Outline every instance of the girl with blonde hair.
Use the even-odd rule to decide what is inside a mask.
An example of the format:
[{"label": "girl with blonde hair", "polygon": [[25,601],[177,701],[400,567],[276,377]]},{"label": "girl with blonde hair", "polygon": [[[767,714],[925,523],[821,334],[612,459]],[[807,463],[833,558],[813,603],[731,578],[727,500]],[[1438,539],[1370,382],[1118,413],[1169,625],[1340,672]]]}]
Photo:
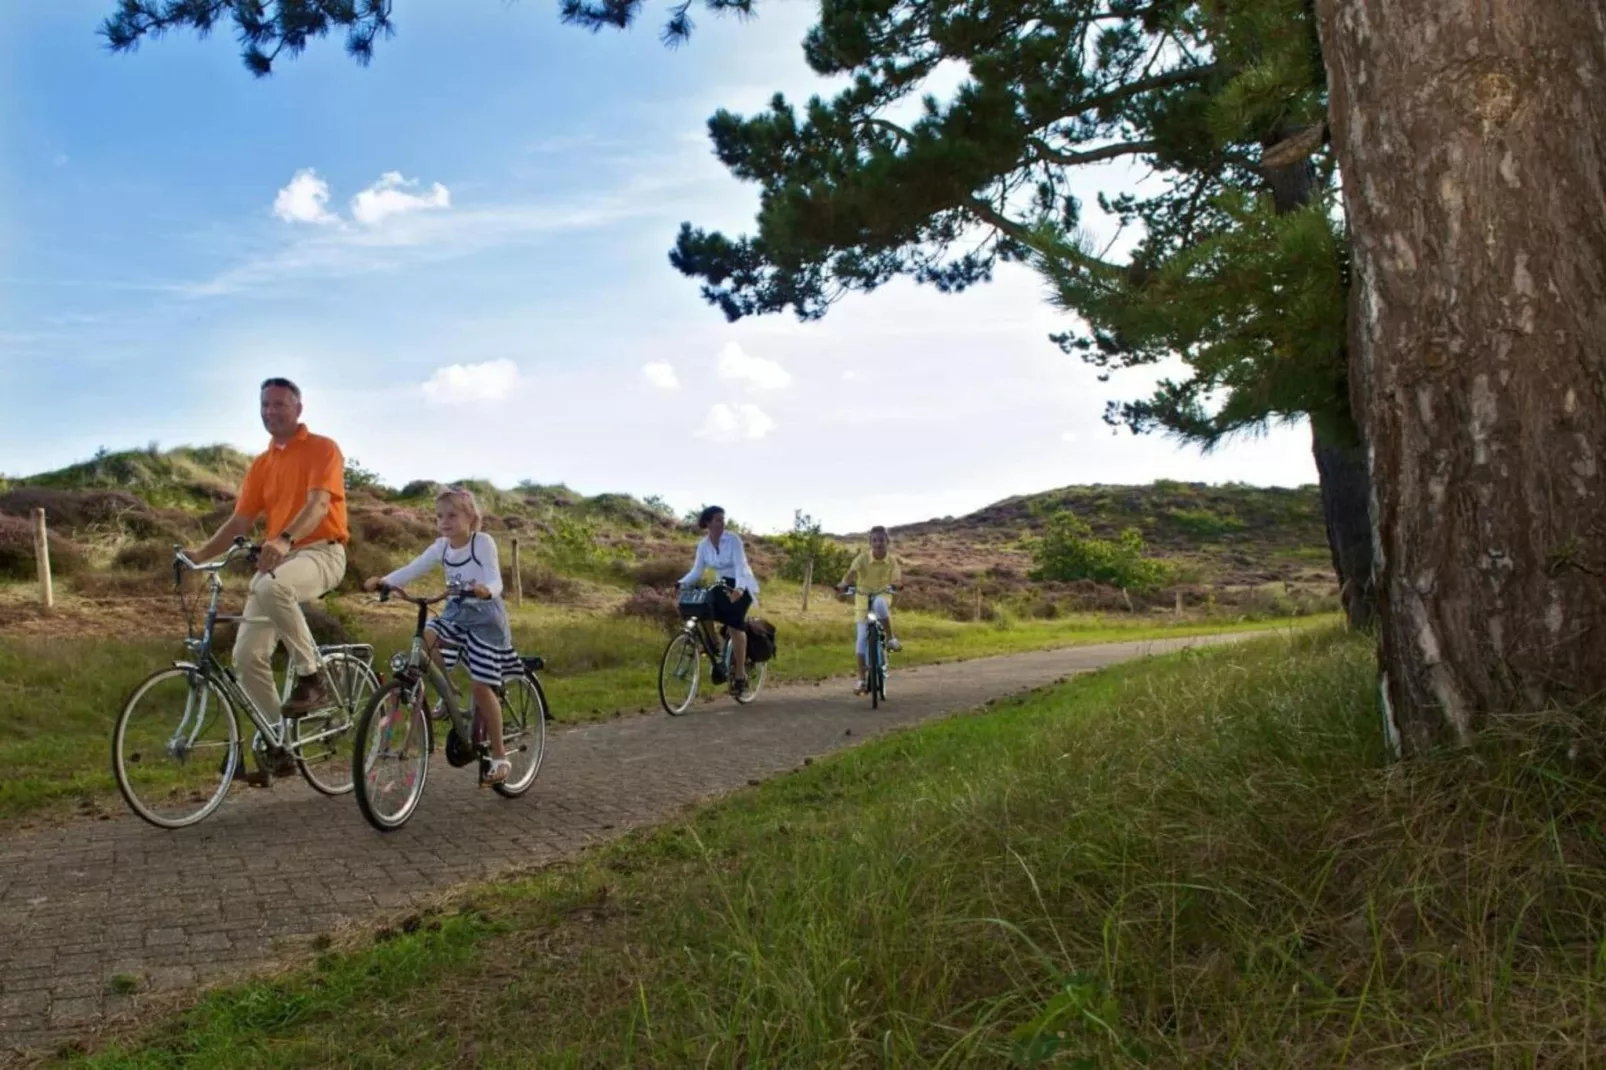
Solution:
[{"label": "girl with blonde hair", "polygon": [[371,578],[364,583],[368,591],[382,587],[398,588],[427,574],[438,564],[449,584],[457,584],[465,594],[448,600],[444,612],[428,622],[425,640],[429,653],[449,671],[465,656],[472,684],[473,702],[483,720],[484,732],[492,754],[482,784],[503,783],[511,771],[503,740],[501,703],[498,693],[505,679],[521,674],[523,666],[514,648],[502,592],[503,586],[496,545],[491,536],[480,530],[482,518],[471,490],[451,486],[436,496],[437,530],[441,536],[413,561],[381,578]]}]

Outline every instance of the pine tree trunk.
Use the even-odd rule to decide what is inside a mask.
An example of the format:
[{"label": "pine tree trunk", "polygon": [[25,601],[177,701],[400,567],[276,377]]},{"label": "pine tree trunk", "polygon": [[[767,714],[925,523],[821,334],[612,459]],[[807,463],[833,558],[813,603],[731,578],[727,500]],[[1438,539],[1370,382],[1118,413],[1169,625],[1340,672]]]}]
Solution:
[{"label": "pine tree trunk", "polygon": [[1375,487],[1382,666],[1391,710],[1407,753],[1445,742],[1465,743],[1484,720],[1509,711],[1580,702],[1606,694],[1606,496],[1600,473],[1606,450],[1606,0],[1318,0],[1334,138],[1342,168],[1357,290],[1351,334],[1363,428]]},{"label": "pine tree trunk", "polygon": [[1336,435],[1324,434],[1317,421],[1312,420],[1312,452],[1317,468],[1329,543],[1344,608],[1350,626],[1358,630],[1370,630],[1375,622],[1376,604],[1373,568],[1373,534],[1369,508],[1370,488],[1365,452],[1357,443],[1338,440]]},{"label": "pine tree trunk", "polygon": [[[1329,546],[1346,616],[1352,629],[1369,630],[1375,621],[1375,596],[1369,474],[1361,436],[1350,409],[1347,376],[1340,376],[1335,385],[1336,398],[1331,413],[1311,414],[1312,450],[1317,469]],[[1284,165],[1263,167],[1263,176],[1278,214],[1292,213],[1309,205],[1315,193],[1317,175],[1307,152]],[[1347,363],[1347,352],[1334,354],[1334,364],[1343,369]],[[1302,138],[1300,131],[1288,130],[1283,135],[1290,140]]]}]

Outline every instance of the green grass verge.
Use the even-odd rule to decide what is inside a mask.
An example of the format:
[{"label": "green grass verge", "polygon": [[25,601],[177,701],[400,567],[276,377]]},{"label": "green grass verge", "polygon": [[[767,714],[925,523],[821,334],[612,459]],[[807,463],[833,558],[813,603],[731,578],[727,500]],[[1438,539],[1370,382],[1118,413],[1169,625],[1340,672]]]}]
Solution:
[{"label": "green grass verge", "polygon": [[[0,770],[0,819],[77,807],[89,812],[108,806],[121,809],[110,767],[110,735],[116,716],[138,681],[181,654],[178,643],[154,640],[121,642],[52,639],[0,641]],[[577,722],[657,707],[657,671],[668,633],[646,622],[532,608],[517,615],[514,635],[521,650],[541,653],[551,666],[542,676],[558,722]],[[965,624],[905,613],[899,617],[900,631],[909,643],[897,666],[1072,645],[1267,626],[1245,621],[1166,626],[1141,618],[1065,618],[1060,620]],[[846,609],[830,605],[804,619],[780,621],[781,656],[772,664],[771,681],[817,680],[852,671],[851,626]],[[377,661],[406,646],[409,635],[402,630],[375,636]]]},{"label": "green grass verge", "polygon": [[1606,876],[1600,788],[1531,746],[1387,767],[1380,750],[1370,644],[1328,632],[1129,664],[973,715],[873,742],[520,882],[480,889],[446,913],[409,919],[295,974],[217,991],[136,1041],[72,1062],[95,1067],[503,1066],[806,1067],[1598,1065],[1606,1031]]}]

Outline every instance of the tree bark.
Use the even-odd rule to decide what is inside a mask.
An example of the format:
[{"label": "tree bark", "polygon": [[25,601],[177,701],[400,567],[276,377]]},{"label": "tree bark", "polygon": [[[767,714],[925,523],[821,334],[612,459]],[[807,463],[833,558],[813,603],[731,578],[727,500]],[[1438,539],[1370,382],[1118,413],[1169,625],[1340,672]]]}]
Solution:
[{"label": "tree bark", "polygon": [[1371,488],[1365,451],[1356,441],[1345,441],[1323,430],[1318,421],[1312,420],[1312,451],[1317,469],[1328,538],[1346,617],[1351,627],[1363,631],[1372,629],[1377,615],[1373,565],[1373,534],[1369,505]]},{"label": "tree bark", "polygon": [[[1375,622],[1375,596],[1369,474],[1361,436],[1347,396],[1348,375],[1339,378],[1332,413],[1310,413],[1313,455],[1316,465],[1331,556],[1347,620],[1352,628],[1369,631]],[[1319,144],[1308,131],[1291,131],[1275,146],[1268,146],[1262,161],[1272,160],[1277,146],[1303,142],[1304,153],[1290,152],[1273,164],[1263,163],[1262,174],[1278,214],[1293,213],[1309,205],[1315,193],[1317,175],[1309,155]],[[1347,368],[1348,352],[1338,352],[1333,357],[1336,367]]]},{"label": "tree bark", "polygon": [[1578,703],[1606,694],[1606,492],[1599,475],[1606,447],[1606,0],[1317,0],[1334,132],[1352,237],[1354,384],[1374,484],[1381,648],[1386,697],[1407,754],[1447,742],[1465,744],[1484,721],[1512,711]]}]

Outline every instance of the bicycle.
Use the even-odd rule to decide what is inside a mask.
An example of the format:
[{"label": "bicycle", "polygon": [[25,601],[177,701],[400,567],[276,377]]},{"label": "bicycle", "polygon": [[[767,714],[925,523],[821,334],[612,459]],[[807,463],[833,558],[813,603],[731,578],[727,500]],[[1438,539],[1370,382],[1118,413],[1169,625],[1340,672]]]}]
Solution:
[{"label": "bicycle", "polygon": [[[457,688],[425,648],[423,639],[431,605],[472,596],[467,588],[450,583],[442,594],[429,598],[412,597],[396,588],[381,586],[378,602],[400,599],[417,607],[417,622],[409,651],[395,654],[390,661],[392,679],[372,697],[357,723],[351,766],[358,804],[367,822],[384,833],[404,826],[421,801],[433,749],[436,718],[450,722],[443,751],[449,766],[460,768],[478,759],[480,783],[484,784],[491,752],[483,734],[483,721],[477,710],[466,714],[460,707]],[[524,673],[507,679],[497,691],[503,710],[503,741],[513,767],[505,781],[491,785],[504,798],[520,797],[533,785],[544,760],[548,703],[536,673],[545,666],[541,657],[521,657]],[[383,761],[396,763],[395,776],[382,782]]]},{"label": "bicycle", "polygon": [[[888,651],[881,620],[874,611],[874,600],[881,595],[894,593],[896,588],[890,586],[865,593],[868,607],[866,615],[867,636],[866,641],[866,688],[871,700],[872,709],[878,708],[879,704],[886,701],[886,680],[888,669]],[[847,598],[859,593],[854,585],[843,588],[843,593]]]},{"label": "bicycle", "polygon": [[[672,716],[682,715],[696,699],[700,682],[702,657],[706,654],[711,665],[711,675],[716,686],[729,677],[732,644],[727,627],[720,625],[721,648],[716,649],[709,628],[701,626],[710,588],[686,588],[679,594],[678,603],[684,625],[671,639],[661,660],[659,679],[660,700],[666,712]],[[768,662],[754,662],[748,659],[746,689],[734,699],[744,706],[755,700],[763,686],[767,672]],[[688,681],[685,698],[677,702],[671,700],[671,695],[680,693],[673,680]]]},{"label": "bicycle", "polygon": [[[242,709],[256,728],[250,744],[265,786],[291,761],[310,786],[324,795],[342,795],[352,790],[352,781],[339,779],[351,764],[339,751],[349,740],[356,713],[380,685],[371,667],[373,651],[371,644],[319,645],[332,704],[298,718],[268,721],[242,689],[233,669],[220,664],[212,646],[218,622],[265,623],[268,619],[219,613],[223,589],[220,573],[242,554],[254,566],[260,548],[239,536],[222,558],[205,565],[194,563],[179,546],[174,546],[174,586],[181,591],[185,572],[206,574],[209,599],[200,636],[195,635],[194,616],[188,616],[185,647],[190,656],[152,674],[134,688],[115,722],[112,740],[112,767],[119,789],[134,814],[163,829],[178,829],[202,821],[222,803],[244,758],[237,715]],[[147,728],[145,711],[169,695],[182,712],[170,729],[156,714]],[[280,702],[289,698],[297,672],[293,653],[285,672]],[[170,758],[172,768],[156,763]],[[215,769],[217,784],[209,787]]]}]

